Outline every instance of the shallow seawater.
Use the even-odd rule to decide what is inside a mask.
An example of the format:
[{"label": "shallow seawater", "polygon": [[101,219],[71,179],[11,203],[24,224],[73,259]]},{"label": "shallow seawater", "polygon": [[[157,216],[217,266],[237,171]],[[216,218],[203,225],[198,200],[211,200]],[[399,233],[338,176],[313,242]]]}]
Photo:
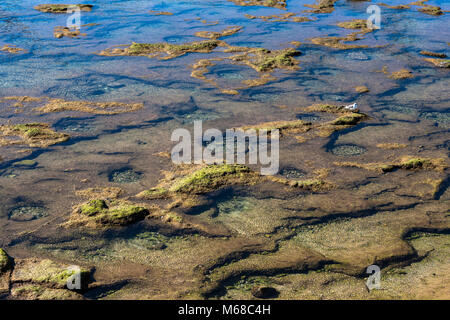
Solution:
[{"label": "shallow seawater", "polygon": [[[0,126],[28,123],[45,123],[58,133],[70,135],[70,139],[48,146],[21,144],[17,137],[0,136],[0,246],[19,259],[41,256],[74,264],[95,264],[97,280],[117,285],[117,290],[101,289],[94,297],[164,299],[178,297],[228,297],[225,293],[199,292],[204,283],[217,284],[217,291],[231,290],[231,296],[251,299],[250,290],[258,281],[235,280],[235,276],[275,277],[261,283],[276,287],[282,298],[296,298],[295,288],[287,294],[277,277],[285,272],[309,275],[300,265],[319,270],[328,262],[325,248],[333,248],[332,237],[326,232],[310,241],[322,241],[306,248],[289,240],[306,224],[329,225],[330,234],[341,232],[334,219],[345,217],[361,219],[361,231],[366,220],[390,212],[399,212],[397,218],[387,215],[376,221],[391,238],[372,237],[383,243],[378,248],[358,246],[358,258],[348,257],[341,261],[343,273],[355,278],[365,265],[377,261],[387,264],[399,257],[408,257],[410,246],[395,241],[412,229],[449,231],[448,211],[450,198],[448,169],[427,170],[426,166],[405,171],[400,165],[388,173],[364,169],[363,164],[393,165],[405,157],[449,160],[450,120],[450,69],[437,67],[424,59],[423,50],[450,55],[450,4],[443,0],[430,0],[428,4],[442,7],[444,14],[435,17],[419,11],[418,5],[402,11],[381,6],[381,29],[360,36],[358,41],[343,43],[365,46],[351,49],[332,48],[312,43],[311,38],[344,36],[356,31],[339,27],[339,22],[369,18],[366,8],[375,2],[337,0],[331,13],[304,12],[315,0],[287,0],[285,9],[256,5],[242,6],[228,0],[95,1],[91,12],[81,11],[81,36],[55,38],[54,27],[67,25],[68,14],[43,13],[32,8],[49,1],[22,1],[0,0],[0,50],[5,45],[24,49],[18,53],[0,52]],[[180,174],[170,159],[172,132],[181,128],[193,132],[193,121],[202,121],[203,130],[214,128],[222,131],[266,122],[302,120],[316,126],[335,119],[336,115],[304,110],[312,104],[348,105],[355,102],[367,117],[363,123],[330,133],[295,132],[283,135],[280,141],[279,171],[275,178],[288,180],[283,184],[267,179],[260,183],[247,183],[236,189],[221,189],[221,180],[216,184],[217,190],[169,204],[167,198],[145,199],[136,196],[143,191],[171,181],[171,173]],[[248,80],[258,80],[262,74],[220,46],[211,52],[190,52],[172,59],[143,56],[103,56],[99,52],[114,47],[121,48],[132,43],[167,43],[176,45],[205,40],[195,34],[202,31],[217,32],[239,25],[242,30],[219,39],[232,47],[263,48],[273,51],[290,48],[300,51],[294,58],[299,68],[277,68],[267,73],[262,83],[247,86]],[[122,188],[118,198],[128,203],[151,206],[150,216],[125,227],[117,226],[99,230],[69,229],[64,224],[79,205],[91,199],[95,188]],[[96,112],[82,108],[49,112],[39,111],[49,99],[91,103]],[[142,104],[138,109],[107,113],[103,103]],[[248,17],[279,15],[286,13],[312,19],[304,22]],[[201,59],[211,59],[203,78],[190,76]],[[394,79],[389,75],[402,69],[411,70],[412,78]],[[4,100],[10,96],[42,98],[41,100]],[[190,213],[185,207],[198,200],[199,208]],[[109,193],[104,197],[112,207],[117,199]],[[363,240],[348,237],[343,247]],[[305,181],[296,190],[289,185],[297,181]],[[390,5],[406,4],[408,1],[385,1]],[[302,291],[299,297],[319,296]],[[80,191],[90,189],[88,196],[80,196]],[[155,206],[163,210],[161,216],[154,212]],[[367,87],[367,92],[357,92],[359,86]],[[250,166],[258,172],[261,165]]]}]

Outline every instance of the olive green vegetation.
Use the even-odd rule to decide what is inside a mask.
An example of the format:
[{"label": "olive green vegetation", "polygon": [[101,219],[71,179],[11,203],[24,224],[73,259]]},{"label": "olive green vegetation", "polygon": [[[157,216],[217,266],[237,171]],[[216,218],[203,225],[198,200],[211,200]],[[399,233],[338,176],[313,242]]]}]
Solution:
[{"label": "olive green vegetation", "polygon": [[242,165],[236,165],[224,164],[222,165],[212,165],[204,167],[183,178],[172,185],[169,190],[172,192],[193,193],[203,193],[211,191],[226,183],[228,179],[239,178],[244,178],[246,175],[252,173],[249,167]]},{"label": "olive green vegetation", "polygon": [[4,249],[1,249],[0,247],[0,273],[2,273],[8,270],[12,266],[12,262],[11,259]]},{"label": "olive green vegetation", "polygon": [[77,220],[83,220],[89,218],[84,222],[89,223],[91,221],[95,223],[114,225],[126,225],[143,219],[149,213],[147,209],[139,206],[124,203],[118,201],[110,203],[109,207],[104,199],[93,199],[82,205],[81,205],[77,211],[83,218]]},{"label": "olive green vegetation", "polygon": [[0,139],[0,145],[21,144],[27,144],[31,147],[46,147],[55,144],[67,141],[70,137],[69,135],[53,131],[48,124],[40,123],[26,123],[28,124],[5,125],[0,125],[0,132],[5,136],[18,136],[22,138],[22,142]]},{"label": "olive green vegetation", "polygon": [[103,200],[94,199],[85,204],[81,206],[80,211],[83,215],[92,216],[100,213],[104,211],[109,208],[108,207],[105,201]]},{"label": "olive green vegetation", "polygon": [[88,4],[42,4],[34,7],[34,9],[42,12],[49,13],[67,13],[69,9],[73,7],[77,7],[82,11],[91,11],[93,6]]},{"label": "olive green vegetation", "polygon": [[352,19],[354,20],[338,23],[338,26],[343,28],[350,29],[362,29],[367,28],[367,21],[362,19]]},{"label": "olive green vegetation", "polygon": [[14,166],[31,167],[35,166],[37,163],[36,161],[32,160],[23,160],[21,161],[16,162],[15,161]]},{"label": "olive green vegetation", "polygon": [[430,160],[429,159],[417,158],[411,158],[413,159],[406,160],[400,163],[400,166],[405,169],[411,169],[422,168],[428,166],[432,164]]},{"label": "olive green vegetation", "polygon": [[18,283],[42,284],[54,288],[66,288],[69,279],[74,275],[80,271],[80,275],[82,288],[86,288],[88,284],[91,280],[90,275],[91,271],[78,267],[71,268],[67,265],[63,265],[48,259],[43,259],[43,260],[31,258],[32,259],[25,259],[19,260],[15,266],[15,270],[18,270],[12,274],[12,282]]},{"label": "olive green vegetation", "polygon": [[[271,55],[263,57],[263,59],[256,65],[258,72],[264,72],[272,70],[276,68],[287,67],[291,67],[296,65],[296,61],[291,58],[297,56],[301,54],[300,52],[292,48],[288,48],[288,49],[277,51],[275,55]],[[265,53],[268,54],[268,52]]]},{"label": "olive green vegetation", "polygon": [[245,130],[250,129],[255,129],[256,131],[263,130],[267,130],[267,131],[279,129],[282,133],[283,130],[295,129],[299,129],[301,128],[305,130],[303,131],[307,131],[309,126],[311,125],[311,122],[309,122],[301,120],[296,120],[292,121],[277,121],[264,123],[254,126],[249,126],[241,128]]},{"label": "olive green vegetation", "polygon": [[336,119],[331,123],[334,125],[354,125],[361,121],[361,120],[365,118],[365,116],[364,114],[356,113],[350,113]]},{"label": "olive green vegetation", "polygon": [[152,199],[159,199],[167,197],[169,192],[167,189],[160,187],[155,187],[157,188],[152,188],[148,190],[146,190],[137,195],[139,198]]},{"label": "olive green vegetation", "polygon": [[442,158],[433,159],[427,158],[417,158],[406,156],[395,162],[389,163],[367,163],[345,162],[336,162],[333,164],[340,166],[362,168],[367,170],[380,171],[385,173],[390,172],[397,169],[412,170],[418,169],[433,170],[441,172],[445,170],[448,166]]},{"label": "olive green vegetation", "polygon": [[205,41],[201,41],[184,44],[180,44],[158,43],[137,43],[133,42],[126,50],[126,54],[131,55],[139,55],[158,54],[163,52],[167,53],[169,57],[178,57],[190,52],[208,53],[218,47],[221,41],[211,40],[207,40]]},{"label": "olive green vegetation", "polygon": [[344,112],[346,111],[343,106],[339,106],[323,104],[314,104],[316,105],[312,105],[306,108],[308,112],[309,111],[316,112],[335,113],[339,113]]}]

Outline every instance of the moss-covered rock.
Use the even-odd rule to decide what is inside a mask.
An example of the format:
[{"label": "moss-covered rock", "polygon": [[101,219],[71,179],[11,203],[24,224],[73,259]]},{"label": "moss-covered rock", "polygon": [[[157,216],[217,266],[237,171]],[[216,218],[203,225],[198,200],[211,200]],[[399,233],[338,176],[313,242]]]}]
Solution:
[{"label": "moss-covered rock", "polygon": [[187,176],[176,181],[169,189],[171,192],[182,193],[192,193],[197,194],[209,192],[219,188],[220,186],[232,184],[238,182],[244,183],[251,180],[255,175],[255,173],[251,171],[249,167],[242,165],[221,164],[223,165],[209,165],[193,172]]},{"label": "moss-covered rock", "polygon": [[12,267],[12,259],[7,253],[5,250],[0,248],[0,273],[2,273],[8,270]]},{"label": "moss-covered rock", "polygon": [[67,288],[67,284],[70,278],[78,272],[80,272],[81,288],[86,289],[91,279],[89,270],[77,267],[76,268],[71,266],[58,263],[48,259],[36,259],[32,258],[30,259],[25,259],[17,261],[11,279],[12,283],[22,283],[41,284],[49,288],[58,288],[60,289]]},{"label": "moss-covered rock", "polygon": [[149,214],[149,210],[143,207],[121,200],[92,199],[87,202],[76,207],[69,220],[65,225],[68,226],[83,226],[95,228],[99,228],[107,226],[123,226],[131,224],[144,219]]},{"label": "moss-covered rock", "polygon": [[446,59],[428,58],[424,58],[424,60],[431,63],[435,66],[441,68],[450,68],[450,59]]},{"label": "moss-covered rock", "polygon": [[332,122],[333,125],[355,125],[361,121],[363,119],[367,117],[363,114],[359,113],[349,113],[345,115],[338,118],[333,121]]},{"label": "moss-covered rock", "polygon": [[14,287],[13,287],[11,291],[11,295],[16,299],[25,300],[82,300],[85,298],[80,294],[69,290],[48,288],[44,286],[32,284],[26,284]]},{"label": "moss-covered rock", "polygon": [[235,4],[241,6],[260,6],[271,7],[281,9],[285,9],[286,7],[286,0],[229,0],[227,1],[231,1]]},{"label": "moss-covered rock", "polygon": [[48,124],[38,123],[27,123],[29,124],[6,125],[0,126],[0,132],[4,136],[17,136],[22,139],[19,141],[11,141],[3,139],[0,139],[0,145],[22,144],[26,144],[32,147],[47,147],[51,145],[67,141],[70,137],[66,134],[56,132],[52,130]]},{"label": "moss-covered rock", "polygon": [[157,188],[152,188],[148,190],[146,190],[138,194],[136,197],[146,199],[150,199],[148,200],[155,199],[162,199],[168,197],[168,195],[169,191],[165,188],[159,187],[155,187]]},{"label": "moss-covered rock", "polygon": [[350,29],[363,29],[368,27],[367,24],[367,20],[361,19],[352,19],[354,20],[338,23],[338,26],[343,28]]},{"label": "moss-covered rock", "polygon": [[218,40],[203,40],[205,41],[200,41],[183,44],[157,43],[137,43],[133,42],[130,46],[123,48],[117,48],[107,49],[99,53],[99,55],[110,56],[140,56],[159,57],[166,60],[182,56],[190,52],[205,53],[209,53],[219,46],[224,44]]}]

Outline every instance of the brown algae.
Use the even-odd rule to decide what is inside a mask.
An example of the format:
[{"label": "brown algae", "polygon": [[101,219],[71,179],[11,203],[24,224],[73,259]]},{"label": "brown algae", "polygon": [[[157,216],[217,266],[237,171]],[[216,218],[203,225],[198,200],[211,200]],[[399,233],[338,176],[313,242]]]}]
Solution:
[{"label": "brown algae", "polygon": [[[69,140],[69,135],[53,131],[48,124],[38,123],[27,123],[29,124],[5,125],[0,125],[0,131],[2,135],[0,138],[0,146],[14,145],[19,144],[26,144],[31,147],[46,147]],[[6,139],[6,137],[19,137],[21,140],[16,140]]]},{"label": "brown algae", "polygon": [[66,13],[71,9],[76,7],[77,8],[82,11],[84,11],[88,12],[92,10],[93,6],[94,5],[84,4],[42,4],[34,7],[34,9],[42,12],[49,13]]}]

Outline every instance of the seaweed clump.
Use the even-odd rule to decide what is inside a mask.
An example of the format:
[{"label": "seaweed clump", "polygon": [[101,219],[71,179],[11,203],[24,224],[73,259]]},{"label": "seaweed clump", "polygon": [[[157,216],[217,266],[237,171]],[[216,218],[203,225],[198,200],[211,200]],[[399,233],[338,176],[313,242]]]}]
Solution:
[{"label": "seaweed clump", "polygon": [[448,167],[443,158],[439,158],[435,159],[414,157],[408,156],[404,156],[395,162],[387,163],[368,163],[344,162],[335,162],[334,164],[339,166],[350,167],[362,168],[368,170],[382,172],[390,172],[397,169],[412,170],[422,169],[427,170],[434,170],[440,172],[444,171]]},{"label": "seaweed clump", "polygon": [[70,9],[74,8],[78,8],[82,11],[86,11],[88,12],[92,10],[93,6],[94,5],[84,4],[42,4],[34,7],[34,9],[42,12],[49,13],[67,13]]},{"label": "seaweed clump", "polygon": [[[0,146],[20,144],[26,144],[32,147],[48,147],[48,146],[67,141],[70,137],[66,134],[56,132],[52,130],[48,124],[38,123],[30,123],[28,124],[6,125],[0,126],[0,131],[4,137],[0,136]],[[5,137],[10,137],[14,136],[22,138],[19,140],[13,140],[2,138]]]},{"label": "seaweed clump", "polygon": [[238,26],[236,27],[230,27],[225,29],[220,32],[206,31],[200,31],[195,33],[194,35],[198,37],[212,39],[212,40],[216,40],[222,37],[229,36],[234,34],[242,30],[242,27]]},{"label": "seaweed clump", "polygon": [[242,165],[236,165],[224,164],[222,165],[212,165],[204,167],[196,171],[174,183],[169,189],[171,192],[200,194],[209,192],[217,189],[221,186],[244,182],[250,177],[253,176],[249,167]]},{"label": "seaweed clump", "polygon": [[26,50],[16,47],[17,46],[4,45],[1,49],[0,47],[0,51],[6,52],[12,54],[17,54],[21,52],[23,52]]},{"label": "seaweed clump", "polygon": [[149,210],[143,207],[126,202],[122,200],[113,200],[113,201],[101,199],[92,199],[85,203],[78,206],[73,212],[69,220],[65,225],[68,226],[83,226],[96,228],[104,226],[125,226],[144,219],[149,214]]},{"label": "seaweed clump", "polygon": [[437,58],[447,58],[447,55],[443,53],[438,53],[425,50],[420,51],[420,54]]},{"label": "seaweed clump", "polygon": [[450,60],[448,59],[444,59],[428,58],[424,58],[424,60],[431,63],[435,66],[441,68],[450,68]]},{"label": "seaweed clump", "polygon": [[299,17],[295,15],[297,14],[290,12],[283,14],[279,14],[264,16],[258,16],[246,14],[244,15],[249,19],[260,19],[266,22],[285,22],[287,21],[300,23],[305,22],[314,21],[317,19],[313,19],[308,17]]},{"label": "seaweed clump", "polygon": [[60,264],[48,259],[39,260],[39,259],[29,258],[31,259],[24,259],[17,262],[11,280],[15,283],[25,283],[39,285],[43,285],[50,288],[59,289],[65,289],[69,280],[73,275],[79,272],[81,279],[81,285],[82,289],[86,289],[91,279],[90,275],[91,271],[80,267],[72,268],[68,266]]},{"label": "seaweed clump", "polygon": [[0,274],[8,270],[12,267],[12,260],[11,258],[4,249],[0,248]]},{"label": "seaweed clump", "polygon": [[[215,40],[206,40],[204,41],[200,41],[183,44],[155,43],[137,43],[133,42],[130,46],[123,48],[116,47],[104,50],[99,53],[99,55],[108,56],[146,56],[152,58],[158,57],[163,60],[171,59],[185,55],[185,54],[194,52],[199,53],[208,53],[212,51],[223,44],[221,41]],[[166,55],[161,57],[164,53]]]},{"label": "seaweed clump", "polygon": [[376,71],[376,72],[380,72],[385,74],[389,77],[388,78],[396,80],[405,79],[409,79],[414,77],[414,76],[411,71],[404,68],[400,69],[401,70],[394,71],[390,73],[388,71],[387,66],[383,66],[383,67],[380,71]]},{"label": "seaweed clump", "polygon": [[317,3],[312,5],[308,4],[304,5],[305,7],[309,7],[313,9],[314,10],[308,10],[305,12],[320,13],[332,13],[334,10],[334,4],[339,0],[317,0]]},{"label": "seaweed clump", "polygon": [[86,36],[86,34],[85,33],[81,33],[78,29],[71,29],[67,27],[58,26],[54,28],[54,37],[59,39],[65,37],[71,38],[75,38],[81,36]]},{"label": "seaweed clump", "polygon": [[286,0],[228,0],[239,6],[260,6],[271,7],[281,9],[285,10],[286,6]]}]

